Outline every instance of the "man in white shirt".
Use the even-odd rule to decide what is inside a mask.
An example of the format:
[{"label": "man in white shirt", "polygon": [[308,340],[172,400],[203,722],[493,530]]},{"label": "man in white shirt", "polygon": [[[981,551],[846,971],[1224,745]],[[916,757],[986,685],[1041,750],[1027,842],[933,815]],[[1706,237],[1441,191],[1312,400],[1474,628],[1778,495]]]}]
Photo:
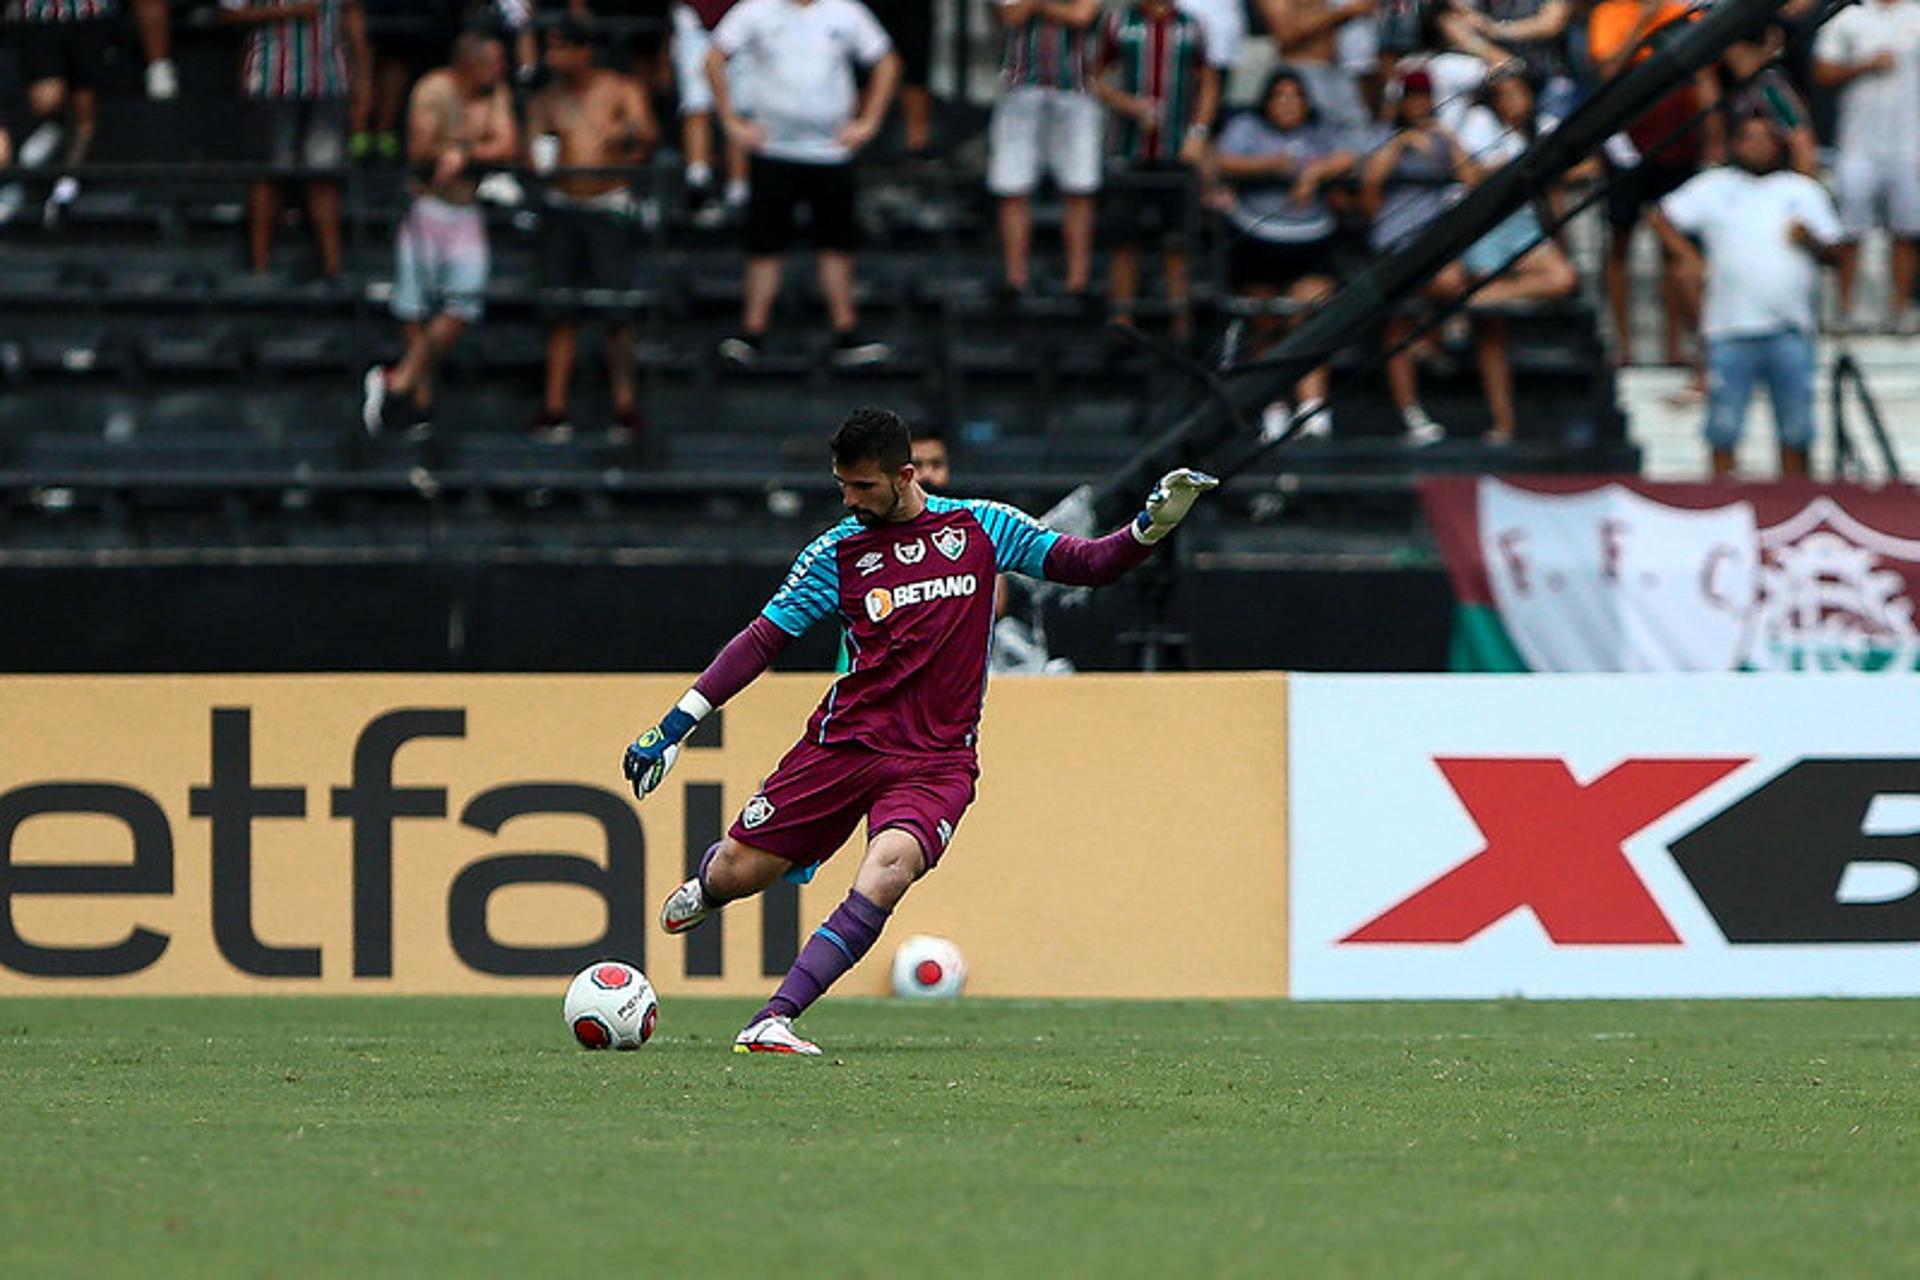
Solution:
[{"label": "man in white shirt", "polygon": [[[781,281],[782,256],[794,241],[797,208],[808,207],[820,281],[834,335],[833,361],[842,365],[873,363],[891,354],[885,345],[857,337],[852,252],[858,244],[852,159],[878,132],[900,78],[901,63],[877,18],[857,0],[741,0],[715,28],[705,70],[725,132],[751,156],[742,335],[721,343],[721,355],[746,364],[758,358]],[[750,60],[754,87],[753,117],[743,117],[729,93],[728,62],[736,57]],[[871,70],[863,95],[856,85],[855,66]]]},{"label": "man in white shirt", "polygon": [[1737,125],[1731,148],[1733,164],[1699,173],[1665,198],[1649,222],[1677,261],[1704,256],[1705,298],[1702,325],[1709,375],[1706,430],[1715,476],[1730,475],[1753,387],[1763,377],[1767,382],[1780,448],[1782,474],[1804,476],[1813,432],[1812,408],[1819,264],[1836,259],[1845,234],[1831,198],[1814,179],[1784,168],[1785,144],[1768,121],[1755,116]]},{"label": "man in white shirt", "polygon": [[1892,287],[1888,327],[1906,333],[1920,331],[1907,317],[1920,259],[1920,4],[1912,0],[1869,0],[1841,12],[1822,28],[1815,47],[1815,81],[1838,92],[1837,158],[1832,173],[1849,242],[1840,261],[1839,287],[1842,324],[1851,324],[1858,237],[1877,223],[1886,226],[1893,236]]}]

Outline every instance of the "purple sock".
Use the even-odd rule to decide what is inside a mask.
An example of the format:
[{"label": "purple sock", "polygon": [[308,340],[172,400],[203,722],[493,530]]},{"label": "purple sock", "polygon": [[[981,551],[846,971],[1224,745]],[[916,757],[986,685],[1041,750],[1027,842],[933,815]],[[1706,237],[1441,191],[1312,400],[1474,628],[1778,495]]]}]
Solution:
[{"label": "purple sock", "polygon": [[872,948],[891,913],[857,891],[852,891],[809,939],[774,996],[752,1021],[775,1015],[797,1017]]},{"label": "purple sock", "polygon": [[722,901],[708,886],[706,876],[710,865],[721,848],[721,842],[714,842],[702,857],[697,867],[696,874],[703,894],[709,903],[717,904]]}]

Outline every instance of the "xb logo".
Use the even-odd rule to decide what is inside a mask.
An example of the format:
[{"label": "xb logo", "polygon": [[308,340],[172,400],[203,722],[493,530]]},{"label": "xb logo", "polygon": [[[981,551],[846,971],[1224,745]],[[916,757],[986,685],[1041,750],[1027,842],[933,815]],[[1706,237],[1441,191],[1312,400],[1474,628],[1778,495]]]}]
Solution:
[{"label": "xb logo", "polygon": [[[1736,758],[1627,760],[1589,784],[1580,784],[1559,758],[1440,758],[1434,761],[1486,840],[1480,851],[1340,939],[1341,944],[1462,944],[1522,908],[1531,910],[1551,940],[1558,945],[1680,945],[1683,940],[1625,855],[1624,842],[1750,762]],[[1891,758],[1804,759],[1728,805],[1668,846],[1674,862],[1729,943],[1920,942],[1920,828],[1902,830],[1874,817],[1881,801],[1920,797],[1920,760]],[[1850,871],[1896,871],[1904,892],[1869,895],[1848,891]]]}]

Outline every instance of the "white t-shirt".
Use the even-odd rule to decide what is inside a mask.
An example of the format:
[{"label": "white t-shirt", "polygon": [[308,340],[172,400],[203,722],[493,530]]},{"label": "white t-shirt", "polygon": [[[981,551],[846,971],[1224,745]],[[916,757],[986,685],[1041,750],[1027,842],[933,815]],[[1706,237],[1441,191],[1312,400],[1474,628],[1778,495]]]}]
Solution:
[{"label": "white t-shirt", "polygon": [[1816,180],[1784,169],[1760,177],[1730,165],[1698,174],[1662,200],[1660,210],[1678,230],[1702,240],[1707,264],[1702,333],[1709,339],[1773,334],[1786,330],[1815,331],[1819,267],[1812,255],[1789,242],[1788,229],[1798,220],[1823,244],[1834,245],[1845,237],[1833,200]]},{"label": "white t-shirt", "polygon": [[873,14],[857,0],[741,0],[714,29],[713,44],[727,59],[746,58],[753,87],[754,119],[768,135],[762,154],[772,159],[806,163],[845,163],[851,152],[834,140],[837,132],[854,118],[859,103],[853,67],[878,64],[892,49],[890,39]]},{"label": "white t-shirt", "polygon": [[1855,65],[1885,51],[1897,55],[1896,66],[1889,71],[1857,77],[1840,88],[1837,140],[1840,150],[1901,159],[1920,157],[1920,4],[1912,0],[1869,0],[1844,10],[1822,27],[1815,45],[1816,60]]},{"label": "white t-shirt", "polygon": [[[1246,19],[1241,0],[1176,0],[1176,9],[1199,22],[1203,34],[1207,63],[1225,74],[1232,70],[1238,58],[1241,45],[1246,35]],[[1000,0],[1008,4],[1012,0]]]},{"label": "white t-shirt", "polygon": [[[1489,170],[1501,168],[1525,152],[1529,143],[1518,131],[1505,125],[1491,108],[1477,104],[1466,112],[1456,135],[1463,149],[1481,168]],[[1535,137],[1545,136],[1558,126],[1559,118],[1542,112],[1535,120]]]}]

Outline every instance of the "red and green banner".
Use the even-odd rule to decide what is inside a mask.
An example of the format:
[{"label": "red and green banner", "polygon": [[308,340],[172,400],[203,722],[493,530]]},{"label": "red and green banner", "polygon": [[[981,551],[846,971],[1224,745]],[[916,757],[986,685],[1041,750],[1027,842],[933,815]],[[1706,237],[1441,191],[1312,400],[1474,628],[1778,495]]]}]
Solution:
[{"label": "red and green banner", "polygon": [[1419,488],[1459,601],[1451,664],[1461,671],[1912,671],[1920,668],[1920,628],[1913,615],[1920,596],[1920,494],[1905,486],[1662,484],[1612,477],[1487,477],[1428,477]]}]

